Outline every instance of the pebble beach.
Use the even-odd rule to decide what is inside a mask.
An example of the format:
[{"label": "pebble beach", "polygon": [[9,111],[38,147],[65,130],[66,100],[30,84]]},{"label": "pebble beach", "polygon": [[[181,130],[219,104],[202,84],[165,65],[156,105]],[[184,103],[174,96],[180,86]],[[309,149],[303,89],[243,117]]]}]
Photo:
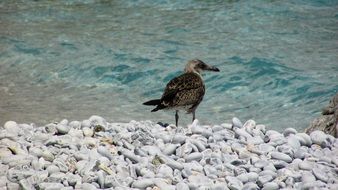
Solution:
[{"label": "pebble beach", "polygon": [[266,190],[283,189],[338,189],[338,140],[332,136],[319,131],[314,131],[309,135],[289,127],[281,132],[270,130],[264,125],[258,124],[253,120],[242,122],[237,118],[219,125],[200,125],[197,119],[187,126],[163,126],[150,121],[132,121],[128,123],[110,123],[100,116],[92,116],[88,119],[81,121],[69,121],[65,119],[59,122],[40,126],[32,124],[19,124],[13,121],[6,122],[0,129],[0,189],[28,189],[61,190],[82,189],[86,190],[99,189],[116,189],[179,190],[208,189],[217,190],[262,189]]}]

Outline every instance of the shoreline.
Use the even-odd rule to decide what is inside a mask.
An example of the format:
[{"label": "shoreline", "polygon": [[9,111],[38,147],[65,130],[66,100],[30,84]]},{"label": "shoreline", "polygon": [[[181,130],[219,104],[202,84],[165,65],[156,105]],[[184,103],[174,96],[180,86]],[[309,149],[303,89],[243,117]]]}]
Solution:
[{"label": "shoreline", "polygon": [[0,127],[0,186],[10,189],[101,189],[177,189],[181,190],[190,189],[307,189],[315,188],[338,189],[338,139],[321,131],[315,131],[308,135],[289,127],[282,132],[267,129],[264,125],[258,124],[253,120],[248,120],[243,124],[238,118],[233,118],[232,123],[225,123],[218,125],[199,125],[198,120],[187,126],[176,127],[172,125],[165,127],[150,121],[132,121],[128,123],[110,123],[100,116],[92,116],[87,120],[70,122],[65,119],[58,123],[52,123],[41,126],[34,126],[30,124],[19,124],[10,120]]}]

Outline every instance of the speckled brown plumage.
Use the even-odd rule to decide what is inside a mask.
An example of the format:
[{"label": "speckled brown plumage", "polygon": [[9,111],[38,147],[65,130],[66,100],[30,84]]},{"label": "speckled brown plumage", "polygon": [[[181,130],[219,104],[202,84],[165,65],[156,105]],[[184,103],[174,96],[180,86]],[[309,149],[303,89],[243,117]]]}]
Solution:
[{"label": "speckled brown plumage", "polygon": [[184,110],[188,113],[192,113],[193,108],[197,107],[202,100],[205,93],[205,87],[202,79],[200,75],[196,73],[185,73],[173,79],[168,83],[162,96],[160,100],[160,104],[153,110],[156,111],[162,109],[171,108],[169,109]]},{"label": "speckled brown plumage", "polygon": [[201,61],[196,59],[188,62],[185,68],[185,73],[179,76],[174,78],[167,84],[161,99],[157,99],[148,101],[142,104],[147,105],[152,105],[157,106],[151,111],[153,112],[164,109],[172,109],[176,110],[175,118],[176,122],[176,127],[178,124],[178,110],[184,110],[188,113],[193,113],[193,121],[195,118],[195,111],[198,106],[203,99],[205,92],[205,87],[204,83],[200,74],[203,70],[206,70],[218,72],[219,70],[218,68],[208,65]]}]

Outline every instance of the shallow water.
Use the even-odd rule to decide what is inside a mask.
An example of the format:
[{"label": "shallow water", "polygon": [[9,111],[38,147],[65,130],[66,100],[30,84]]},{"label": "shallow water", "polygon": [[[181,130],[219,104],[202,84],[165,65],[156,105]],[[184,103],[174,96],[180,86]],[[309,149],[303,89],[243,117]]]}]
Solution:
[{"label": "shallow water", "polygon": [[[320,114],[320,110],[338,90],[338,1],[308,1],[300,0],[278,1],[204,1],[200,0],[190,1],[96,1],[92,0],[82,1],[22,1],[2,0],[0,6],[0,123],[10,120],[43,124],[66,118],[70,120],[82,120],[94,114],[109,118],[109,122],[120,122],[134,120],[149,120],[174,123],[174,113],[163,112],[149,113],[152,108],[141,105],[146,100],[160,97],[165,84],[173,77],[181,73],[185,63],[190,59],[197,58],[220,68],[221,73],[204,73],[207,89],[205,97],[197,111],[197,117],[203,124],[229,122],[234,115],[244,121],[251,118],[276,130],[288,127],[304,129],[312,119]],[[181,114],[181,124],[188,124],[192,116]]]}]

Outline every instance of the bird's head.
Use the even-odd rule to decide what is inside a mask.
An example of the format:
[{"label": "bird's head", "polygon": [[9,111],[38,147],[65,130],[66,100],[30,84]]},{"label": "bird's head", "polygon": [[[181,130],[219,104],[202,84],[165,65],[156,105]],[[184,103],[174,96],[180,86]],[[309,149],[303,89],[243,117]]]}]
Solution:
[{"label": "bird's head", "polygon": [[193,59],[195,60],[191,60],[186,64],[185,71],[186,73],[193,72],[201,73],[203,71],[212,71],[217,72],[221,71],[216,67],[214,66],[210,66],[202,61],[198,59]]}]

